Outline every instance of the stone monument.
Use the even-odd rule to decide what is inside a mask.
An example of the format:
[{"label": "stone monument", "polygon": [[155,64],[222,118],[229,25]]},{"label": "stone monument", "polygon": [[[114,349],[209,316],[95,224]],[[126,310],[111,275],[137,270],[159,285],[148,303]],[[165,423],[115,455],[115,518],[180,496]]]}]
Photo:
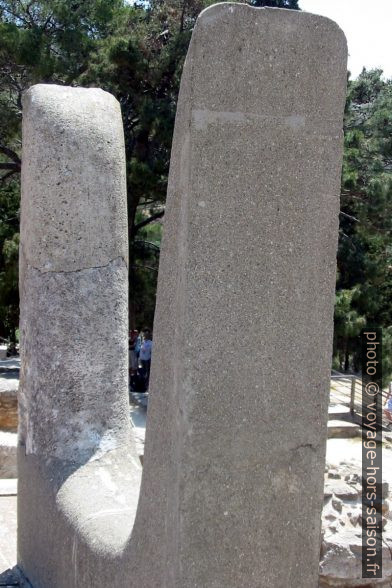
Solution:
[{"label": "stone monument", "polygon": [[[24,97],[21,242],[20,254],[21,336],[20,424],[19,428],[18,563],[34,588],[53,588],[110,585],[100,568],[119,556],[130,534],[137,505],[141,468],[130,434],[128,387],[128,344],[127,333],[128,277],[127,216],[123,130],[119,104],[111,95],[97,89],[70,88],[53,85],[36,85]],[[116,586],[127,585],[118,580]]]},{"label": "stone monument", "polygon": [[102,91],[41,86],[32,87],[25,98],[24,127],[21,270],[23,368],[20,401],[19,565],[35,588],[124,587],[165,588],[315,588],[317,584],[332,333],[347,49],[343,32],[329,19],[296,11],[252,8],[241,4],[222,3],[206,9],[198,18],[184,68],[176,118],[159,280],[146,445],[139,500],[140,471],[128,425],[126,366],[126,221],[123,142],[119,105]]}]

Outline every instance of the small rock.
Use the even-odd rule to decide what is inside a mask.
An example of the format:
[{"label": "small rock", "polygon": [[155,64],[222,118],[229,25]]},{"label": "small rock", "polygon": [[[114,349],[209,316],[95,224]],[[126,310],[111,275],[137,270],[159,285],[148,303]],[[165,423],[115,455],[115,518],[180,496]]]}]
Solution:
[{"label": "small rock", "polygon": [[[361,481],[361,477],[357,474],[353,473],[355,474],[349,474],[345,476],[344,480],[349,484],[354,484],[352,485],[360,484]],[[361,487],[362,489],[362,486]]]},{"label": "small rock", "polygon": [[338,470],[329,470],[328,474],[328,478],[335,479],[340,479],[341,477],[341,475],[336,471]]},{"label": "small rock", "polygon": [[342,500],[341,500],[335,496],[332,499],[332,507],[337,511],[341,513],[342,511]]},{"label": "small rock", "polygon": [[327,547],[325,542],[323,541],[321,542],[320,553],[320,559],[324,556],[327,551]]},{"label": "small rock", "polygon": [[347,515],[352,525],[355,527],[361,522],[361,514],[358,512],[351,512],[351,511],[347,513]]},{"label": "small rock", "polygon": [[333,486],[332,490],[334,495],[342,500],[354,500],[358,498],[358,490],[349,485],[345,483],[340,483],[342,484],[337,484]]}]

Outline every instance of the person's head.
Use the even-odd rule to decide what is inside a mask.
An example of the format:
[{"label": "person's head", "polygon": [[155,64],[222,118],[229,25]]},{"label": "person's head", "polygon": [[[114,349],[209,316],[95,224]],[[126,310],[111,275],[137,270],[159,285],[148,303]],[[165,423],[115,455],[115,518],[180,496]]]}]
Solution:
[{"label": "person's head", "polygon": [[152,338],[152,334],[150,329],[148,328],[144,328],[143,331],[143,335],[144,339],[149,340]]},{"label": "person's head", "polygon": [[136,329],[132,329],[134,330],[129,331],[129,337],[133,342],[138,336],[138,331]]}]

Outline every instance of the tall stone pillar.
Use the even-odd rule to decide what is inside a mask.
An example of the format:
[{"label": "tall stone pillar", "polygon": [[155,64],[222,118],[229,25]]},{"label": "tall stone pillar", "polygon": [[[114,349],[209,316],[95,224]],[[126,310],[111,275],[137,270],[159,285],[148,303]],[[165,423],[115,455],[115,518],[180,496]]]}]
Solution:
[{"label": "tall stone pillar", "polygon": [[317,588],[318,568],[332,340],[340,181],[343,139],[342,126],[346,86],[346,40],[338,26],[327,18],[290,10],[258,9],[245,5],[222,3],[203,11],[195,28],[184,69],[177,111],[157,300],[151,396],[142,493],[163,515],[152,541],[156,574],[145,586],[217,588]]},{"label": "tall stone pillar", "polygon": [[144,469],[137,512],[140,472],[128,427],[126,376],[126,223],[123,146],[119,111],[114,99],[101,91],[37,86],[25,98],[21,253],[22,347],[21,420],[19,462],[19,564],[35,588],[245,588],[317,588],[329,384],[342,147],[342,123],[346,83],[346,42],[340,29],[328,19],[296,11],[252,8],[242,4],[223,3],[208,8],[198,18],[184,68],[175,128],[159,280]]}]

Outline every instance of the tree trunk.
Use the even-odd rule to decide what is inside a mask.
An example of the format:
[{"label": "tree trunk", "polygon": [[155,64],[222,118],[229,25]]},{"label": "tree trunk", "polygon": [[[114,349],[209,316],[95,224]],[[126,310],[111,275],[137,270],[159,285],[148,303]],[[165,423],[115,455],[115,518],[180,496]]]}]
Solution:
[{"label": "tree trunk", "polygon": [[345,343],[345,354],[344,371],[347,372],[349,371],[350,364],[349,366],[349,338],[346,338]]}]

